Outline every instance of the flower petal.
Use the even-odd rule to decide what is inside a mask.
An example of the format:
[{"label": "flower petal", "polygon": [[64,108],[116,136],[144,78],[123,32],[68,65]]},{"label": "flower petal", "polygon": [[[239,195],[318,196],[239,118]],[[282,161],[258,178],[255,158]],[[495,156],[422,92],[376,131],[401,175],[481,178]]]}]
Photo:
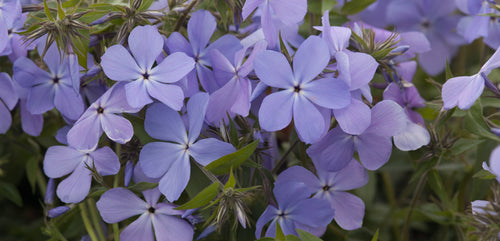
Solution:
[{"label": "flower petal", "polygon": [[[310,81],[320,74],[325,68],[330,60],[330,56],[328,46],[324,40],[317,36],[309,36],[300,46],[294,56],[293,61],[293,68],[295,79],[300,83],[305,83]],[[274,65],[271,65],[270,68],[274,67]]]},{"label": "flower petal", "polygon": [[193,70],[195,64],[194,59],[181,52],[177,52],[169,55],[164,60],[151,70],[150,75],[150,80],[165,83],[172,83],[178,81],[184,77]]},{"label": "flower petal", "polygon": [[202,92],[194,95],[188,100],[187,106],[187,112],[189,119],[189,140],[192,144],[198,137],[202,128],[204,121],[207,108],[209,101],[209,94]]},{"label": "flower petal", "polygon": [[150,215],[148,212],[144,212],[138,219],[131,223],[121,232],[120,236],[120,240],[125,241],[135,241],[139,240],[144,241],[155,241],[153,231],[152,220]]},{"label": "flower petal", "polygon": [[29,59],[25,57],[22,57],[14,62],[13,69],[14,74],[13,75],[14,80],[22,86],[22,87],[27,88],[37,85],[43,84],[48,82],[52,79],[49,73],[39,68],[34,62]]},{"label": "flower petal", "polygon": [[90,170],[85,166],[84,162],[80,162],[72,174],[65,179],[59,183],[56,193],[60,200],[66,203],[77,203],[83,200],[87,195],[90,189],[92,178],[92,174]]},{"label": "flower petal", "polygon": [[193,157],[193,159],[199,163],[204,166],[221,157],[228,154],[232,153],[237,150],[229,143],[224,142],[213,138],[203,139],[198,141],[190,146],[189,150],[189,154]]},{"label": "flower petal", "polygon": [[335,211],[334,219],[340,227],[346,230],[352,230],[360,228],[362,224],[365,211],[365,206],[363,200],[356,196],[350,193],[344,192],[335,192],[330,199],[331,205]]},{"label": "flower petal", "polygon": [[186,129],[182,120],[179,113],[164,105],[159,103],[155,103],[148,108],[146,112],[146,115],[144,124],[146,132],[152,137],[156,139],[175,142],[180,143],[185,143],[189,140],[186,133]]},{"label": "flower petal", "polygon": [[100,174],[104,176],[109,175],[113,175],[117,173],[120,169],[120,163],[118,158],[116,154],[112,151],[110,147],[106,146],[104,147],[96,150],[90,154],[94,160],[94,164],[96,168],[96,169]]},{"label": "flower petal", "polygon": [[53,178],[57,178],[61,177],[70,173],[82,162],[85,157],[85,154],[73,148],[65,146],[52,146],[47,149],[44,159],[43,164],[44,172],[48,177]]},{"label": "flower petal", "polygon": [[371,111],[369,107],[361,101],[352,97],[351,102],[348,106],[341,109],[334,109],[333,112],[335,117],[339,124],[340,128],[346,133],[353,135],[358,135],[362,133],[367,129],[371,122]]},{"label": "flower petal", "polygon": [[366,132],[374,133],[381,136],[393,136],[398,134],[402,132],[406,126],[407,117],[403,110],[396,102],[389,100],[383,100],[375,105],[372,109],[371,119],[371,123],[369,127]]},{"label": "flower petal", "polygon": [[325,78],[312,81],[308,83],[303,84],[302,90],[304,96],[305,96],[314,103],[318,105],[326,108],[335,109],[343,108],[347,106],[351,101],[351,95],[349,91],[349,86],[339,79]]},{"label": "flower petal", "polygon": [[141,70],[134,59],[126,49],[121,45],[116,45],[109,47],[101,58],[101,65],[104,72],[110,79],[117,81],[125,81],[134,80],[142,77]]},{"label": "flower petal", "polygon": [[208,44],[211,37],[216,28],[216,23],[215,19],[209,11],[203,10],[199,10],[192,14],[191,19],[189,20],[187,29],[188,31],[188,36],[195,54],[199,54]]},{"label": "flower petal", "polygon": [[194,232],[193,227],[186,220],[175,217],[174,216],[158,214],[159,215],[154,215],[154,218],[152,218],[154,230],[155,232],[156,240],[161,241],[165,240],[166,241],[189,241],[193,240],[193,236]]},{"label": "flower petal", "polygon": [[180,86],[176,86],[178,85],[164,84],[156,81],[152,81],[146,85],[147,91],[151,96],[166,105],[173,109],[178,111],[182,108],[184,99],[184,94]]},{"label": "flower petal", "polygon": [[121,144],[124,144],[131,140],[134,133],[132,124],[125,118],[114,114],[101,114],[100,118],[102,125],[103,130],[110,139]]},{"label": "flower petal", "polygon": [[412,122],[413,121],[408,120],[407,125],[403,132],[393,137],[395,146],[399,149],[405,151],[416,150],[423,146],[423,145],[427,145],[430,141],[430,135],[427,129],[420,125]]},{"label": "flower petal", "polygon": [[178,160],[174,161],[166,173],[162,178],[159,183],[159,189],[165,196],[170,203],[177,200],[186,187],[189,181],[190,177],[190,167],[189,158],[185,153],[183,157],[182,155]]},{"label": "flower petal", "polygon": [[156,58],[160,55],[163,49],[163,39],[154,26],[150,25],[143,26],[138,26],[133,29],[130,34],[128,38],[129,47],[137,63],[143,72],[150,70],[154,63]]},{"label": "flower petal", "polygon": [[55,94],[54,85],[50,83],[44,83],[46,84],[41,84],[31,88],[27,100],[26,105],[29,112],[33,114],[42,114],[49,110],[54,109],[54,98]]},{"label": "flower petal", "polygon": [[352,158],[347,166],[334,174],[332,181],[332,188],[337,191],[345,191],[354,189],[359,188],[367,184],[368,180],[368,174],[358,161]]},{"label": "flower petal", "polygon": [[286,59],[284,55],[278,52],[269,50],[265,50],[257,54],[254,61],[254,66],[255,72],[261,81],[268,85],[273,87],[284,88],[294,87],[294,77],[290,65]]},{"label": "flower petal", "polygon": [[173,163],[179,160],[184,154],[184,149],[178,144],[163,142],[150,142],[145,145],[140,152],[139,161],[140,166],[145,175],[152,178],[158,178],[165,174],[166,171],[171,167]]},{"label": "flower petal", "polygon": [[148,104],[152,103],[154,101],[150,98],[150,94],[148,92],[147,87],[149,83],[147,83],[143,79],[140,79],[130,82],[125,85],[125,91],[127,99],[128,104],[133,108],[141,108]]},{"label": "flower petal", "polygon": [[105,192],[101,197],[96,203],[96,205],[104,221],[108,223],[116,223],[126,219],[133,216],[146,212],[148,207],[146,203],[129,190],[124,188],[114,188]]},{"label": "flower petal", "polygon": [[284,171],[280,173],[276,180],[276,183],[290,181],[296,181],[301,182],[307,185],[308,188],[311,193],[312,194],[316,192],[320,189],[322,188],[322,187],[317,177],[310,171],[301,166],[293,166],[288,168]]},{"label": "flower petal", "polygon": [[379,168],[383,165],[388,161],[392,151],[392,143],[390,137],[379,136],[371,133],[365,133],[360,135],[355,143],[357,151],[359,155],[359,159],[366,169],[371,170],[375,170]]},{"label": "flower petal", "polygon": [[99,139],[103,132],[101,126],[101,122],[99,119],[97,113],[86,118],[82,118],[77,121],[72,128],[68,131],[67,138],[69,145],[74,147],[80,150],[92,150],[97,147]]},{"label": "flower petal", "polygon": [[269,95],[265,97],[261,105],[259,112],[259,121],[261,128],[267,131],[275,131],[280,130],[286,127],[291,122],[292,118],[292,109],[294,100],[293,96],[294,92],[288,90],[284,90]]},{"label": "flower petal", "polygon": [[324,118],[320,111],[317,109],[322,107],[317,107],[301,94],[294,94],[296,95],[293,106],[293,114],[294,122],[297,133],[301,140],[307,143],[313,143],[320,139],[328,130],[329,126],[325,126]]},{"label": "flower petal", "polygon": [[60,111],[62,115],[72,120],[77,120],[84,111],[84,104],[82,98],[79,93],[75,92],[74,88],[61,84],[57,84],[55,87],[55,92],[54,103],[56,108]]}]

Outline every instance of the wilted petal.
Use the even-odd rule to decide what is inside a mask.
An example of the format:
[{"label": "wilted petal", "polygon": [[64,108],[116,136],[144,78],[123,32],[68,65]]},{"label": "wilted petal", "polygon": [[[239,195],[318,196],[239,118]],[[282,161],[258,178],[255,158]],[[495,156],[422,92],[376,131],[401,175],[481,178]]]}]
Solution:
[{"label": "wilted petal", "polygon": [[101,58],[101,65],[104,72],[110,79],[117,81],[125,81],[134,80],[142,77],[141,70],[134,59],[126,49],[121,45],[116,45],[109,47]]},{"label": "wilted petal", "polygon": [[76,168],[71,175],[62,181],[58,186],[57,191],[57,195],[60,199],[62,201],[66,203],[77,203],[83,200],[87,195],[90,189],[92,179],[92,175],[90,170],[85,166],[84,162],[80,162],[80,164]]},{"label": "wilted petal", "polygon": [[163,47],[163,39],[154,26],[150,25],[143,26],[138,26],[133,29],[128,38],[128,43],[131,51],[137,63],[142,70],[143,71],[148,71],[153,65],[157,56],[159,56],[162,51]]},{"label": "wilted petal", "polygon": [[259,112],[259,122],[262,128],[267,131],[275,131],[280,130],[284,128],[291,122],[292,118],[292,109],[294,100],[293,96],[294,92],[287,90],[283,91],[277,92],[265,97],[261,105]]},{"label": "wilted petal", "polygon": [[158,178],[162,176],[172,165],[176,161],[183,155],[184,149],[178,144],[163,142],[152,142],[146,144],[142,149],[140,153],[139,159],[139,163],[142,170],[146,176],[153,178]]},{"label": "wilted petal", "polygon": [[165,196],[170,203],[177,200],[186,187],[190,178],[190,167],[189,158],[185,153],[183,157],[182,155],[178,160],[174,161],[166,173],[162,178],[159,183],[159,189]]},{"label": "wilted petal", "polygon": [[146,132],[152,137],[156,139],[167,141],[171,141],[179,143],[183,143],[187,142],[188,138],[186,133],[186,129],[182,120],[179,113],[166,106],[162,104],[157,103],[152,105],[147,109],[146,114],[145,123],[144,123]]},{"label": "wilted petal", "polygon": [[229,143],[224,142],[213,138],[203,139],[198,141],[190,146],[189,150],[189,154],[199,163],[204,166],[221,157],[228,154],[232,153],[237,150]]},{"label": "wilted petal", "polygon": [[359,155],[359,159],[366,169],[371,170],[375,170],[379,168],[383,165],[388,161],[392,151],[392,142],[390,137],[386,137],[380,136],[370,133],[365,133],[360,135],[355,143],[357,151]]},{"label": "wilted petal", "polygon": [[96,205],[104,221],[108,223],[114,223],[119,222],[133,216],[146,212],[148,207],[146,203],[130,191],[124,188],[114,188],[105,192],[101,197],[96,203]]}]

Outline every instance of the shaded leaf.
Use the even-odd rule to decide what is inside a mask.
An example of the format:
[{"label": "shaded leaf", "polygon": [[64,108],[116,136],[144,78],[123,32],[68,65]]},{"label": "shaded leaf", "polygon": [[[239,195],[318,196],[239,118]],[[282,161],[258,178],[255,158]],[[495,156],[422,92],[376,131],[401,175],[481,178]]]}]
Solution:
[{"label": "shaded leaf", "polygon": [[17,206],[22,207],[23,205],[22,199],[20,194],[16,187],[13,184],[1,181],[0,182],[0,196],[8,199],[17,205]]},{"label": "shaded leaf", "polygon": [[192,209],[200,207],[205,205],[212,201],[218,193],[219,185],[218,183],[214,183],[209,186],[196,195],[196,196],[186,203],[174,209],[181,210]]},{"label": "shaded leaf", "polygon": [[210,171],[216,175],[222,175],[228,173],[232,168],[234,169],[238,167],[246,161],[254,152],[260,140],[256,140],[233,153],[224,156],[212,162],[205,167],[205,169]]},{"label": "shaded leaf", "polygon": [[341,10],[344,14],[348,15],[352,15],[357,13],[363,10],[376,1],[377,0],[352,0],[354,1],[346,2],[344,5]]}]

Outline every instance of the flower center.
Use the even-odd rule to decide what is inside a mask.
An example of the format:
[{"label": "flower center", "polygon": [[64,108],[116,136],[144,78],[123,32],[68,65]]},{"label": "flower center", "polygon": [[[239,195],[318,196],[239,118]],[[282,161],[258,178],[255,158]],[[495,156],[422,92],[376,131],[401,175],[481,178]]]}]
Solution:
[{"label": "flower center", "polygon": [[148,210],[149,213],[154,214],[155,212],[155,208],[154,207],[150,207]]},{"label": "flower center", "polygon": [[100,105],[97,109],[97,113],[100,114],[101,114],[105,111],[104,110]]},{"label": "flower center", "polygon": [[299,93],[301,91],[301,87],[299,85],[295,85],[294,88],[294,92]]},{"label": "flower center", "polygon": [[57,84],[60,80],[59,76],[54,76],[52,80],[54,84]]},{"label": "flower center", "polygon": [[325,185],[325,187],[324,185],[322,189],[325,191],[329,191],[331,187],[329,185]]},{"label": "flower center", "polygon": [[148,72],[146,72],[143,74],[143,78],[146,80],[148,80],[150,76]]}]

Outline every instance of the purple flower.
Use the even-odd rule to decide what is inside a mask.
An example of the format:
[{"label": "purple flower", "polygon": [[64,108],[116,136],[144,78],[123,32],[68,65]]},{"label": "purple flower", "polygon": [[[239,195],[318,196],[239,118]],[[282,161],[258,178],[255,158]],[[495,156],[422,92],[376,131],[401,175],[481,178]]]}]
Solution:
[{"label": "purple flower", "polygon": [[491,7],[493,1],[483,0],[456,0],[457,6],[460,10],[469,15],[461,18],[457,26],[457,32],[463,36],[468,43],[472,43],[476,39],[483,36],[483,41],[490,47],[495,49],[500,47],[500,24],[497,17],[494,15],[499,15],[500,12]]},{"label": "purple flower", "polygon": [[391,2],[387,8],[387,18],[388,22],[395,25],[399,30],[404,32],[409,31],[419,31],[425,34],[430,43],[432,51],[428,51],[424,53],[419,54],[418,59],[420,65],[428,74],[433,75],[438,74],[444,70],[446,61],[451,59],[455,54],[459,45],[463,44],[463,39],[456,32],[456,28],[459,17],[453,14],[455,7],[454,0],[433,1],[421,0],[397,0]]},{"label": "purple flower", "polygon": [[500,146],[497,146],[492,152],[490,155],[489,164],[489,168],[484,162],[483,164],[483,168],[496,176],[498,181],[500,182]]},{"label": "purple flower", "polygon": [[207,109],[207,114],[206,118],[210,122],[218,124],[223,119],[225,119],[227,124],[227,112],[232,116],[236,114],[247,117],[250,107],[250,94],[252,90],[250,80],[246,77],[253,69],[253,61],[257,53],[265,49],[267,45],[265,41],[260,41],[255,46],[252,52],[243,64],[243,62],[247,48],[243,48],[236,53],[234,61],[230,61],[221,53],[217,50],[214,50],[211,55],[213,69],[216,78],[225,82],[223,86],[210,95],[209,103]]},{"label": "purple flower", "polygon": [[12,122],[11,111],[16,105],[18,101],[18,95],[14,87],[13,82],[8,74],[2,72],[0,75],[0,134],[5,134],[10,127]]},{"label": "purple flower", "polygon": [[260,238],[262,229],[267,222],[272,221],[265,234],[265,237],[274,237],[276,232],[276,225],[279,224],[282,230],[285,235],[297,235],[296,228],[309,231],[319,236],[325,231],[325,227],[331,222],[334,216],[334,211],[326,200],[314,198],[309,198],[311,194],[308,187],[303,182],[290,181],[276,182],[273,190],[277,203],[277,207],[269,205],[262,214],[257,221],[255,234],[257,238]]},{"label": "purple flower", "polygon": [[[29,44],[25,42],[25,37],[17,33],[24,32],[23,26],[28,14],[26,13],[21,15],[12,22],[6,23],[12,25],[6,25],[8,32],[8,37],[7,44],[2,52],[0,50],[0,55],[8,55],[10,61],[15,62],[19,57],[23,57],[27,56],[27,51],[35,48],[35,41]],[[2,31],[1,28],[0,26],[0,31]]]},{"label": "purple flower", "polygon": [[111,79],[117,81],[126,81],[125,90],[126,94],[126,98],[131,107],[136,108],[141,108],[146,105],[153,102],[153,98],[176,110],[180,110],[183,105],[184,95],[182,89],[178,86],[169,84],[178,81],[191,71],[195,65],[193,59],[182,53],[174,53],[168,56],[161,62],[157,66],[153,67],[156,58],[162,53],[164,40],[155,27],[148,25],[146,26],[139,26],[133,29],[128,38],[128,42],[131,53],[121,45],[115,45],[108,48],[102,58],[101,65],[106,75]]},{"label": "purple flower", "polygon": [[184,211],[174,210],[176,206],[167,202],[158,202],[161,195],[157,188],[142,192],[146,201],[144,201],[128,190],[123,188],[114,188],[104,193],[96,204],[99,211],[104,221],[108,223],[117,223],[133,216],[140,215],[137,219],[128,225],[120,234],[120,240],[127,241],[134,241],[138,240],[147,241],[161,240],[191,241],[193,237],[193,227],[185,220],[176,216],[182,215]]},{"label": "purple flower", "polygon": [[450,109],[456,106],[464,110],[470,108],[479,97],[483,91],[487,77],[493,69],[500,67],[500,47],[482,67],[477,74],[470,76],[462,76],[451,78],[445,82],[442,89],[443,109]]},{"label": "purple flower", "polygon": [[83,200],[87,195],[90,189],[92,178],[92,173],[90,169],[94,167],[99,174],[103,176],[117,174],[120,168],[120,163],[115,153],[108,147],[104,147],[96,150],[86,151],[82,151],[70,146],[50,146],[45,155],[43,168],[46,175],[51,178],[58,178],[70,174],[57,186],[57,195],[64,203],[77,203]]},{"label": "purple flower", "polygon": [[260,126],[267,131],[275,131],[285,128],[291,121],[293,116],[295,126],[300,139],[308,143],[312,143],[318,140],[328,130],[330,122],[330,109],[346,107],[350,102],[349,88],[343,81],[331,78],[315,79],[324,69],[328,63],[330,58],[328,47],[322,39],[316,36],[311,36],[303,42],[295,54],[293,62],[293,71],[283,54],[268,50],[260,52],[256,57],[254,63],[255,71],[260,80],[268,86],[285,89],[267,96],[263,101],[259,113]]},{"label": "purple flower", "polygon": [[279,45],[279,36],[280,30],[295,25],[295,26],[302,21],[307,11],[307,0],[247,0],[242,9],[242,16],[244,21],[258,6],[261,13],[261,23],[264,35],[270,47],[274,49],[277,49]]},{"label": "purple flower", "polygon": [[145,121],[145,129],[149,135],[165,142],[152,142],[145,145],[141,151],[139,159],[139,163],[141,168],[148,177],[155,178],[161,177],[159,184],[159,189],[166,197],[171,202],[177,200],[187,185],[190,178],[190,157],[202,165],[206,165],[215,160],[225,155],[236,151],[232,145],[213,138],[202,139],[197,141],[203,124],[209,96],[205,93],[198,93],[191,97],[187,104],[187,111],[189,118],[189,129],[188,133],[179,113],[164,105],[160,104],[155,104],[147,109]]},{"label": "purple flower", "polygon": [[19,105],[21,120],[22,128],[24,132],[32,136],[39,136],[43,128],[43,114],[32,114],[27,110],[26,103],[27,98],[30,90],[22,87],[15,81],[13,82],[15,91],[19,96]]},{"label": "purple flower", "polygon": [[133,128],[130,122],[119,114],[123,112],[133,113],[139,111],[139,108],[132,108],[127,104],[125,90],[125,83],[117,83],[107,91],[95,102],[86,110],[69,131],[67,135],[67,139],[69,144],[81,150],[91,150],[97,147],[99,139],[103,132],[113,141],[123,144],[129,141],[133,135]]},{"label": "purple flower", "polygon": [[21,4],[19,0],[0,0],[0,55],[5,55],[10,54],[12,50],[10,44],[10,37],[9,28],[12,28],[16,20],[21,17],[22,8]]},{"label": "purple flower", "polygon": [[228,59],[232,59],[235,52],[242,47],[237,38],[232,35],[224,35],[209,45],[209,41],[217,26],[215,19],[208,10],[197,10],[192,16],[188,23],[187,31],[189,42],[179,33],[175,32],[170,35],[167,41],[167,46],[171,53],[182,52],[195,59],[195,68],[186,76],[187,86],[185,90],[190,96],[199,91],[198,79],[205,92],[211,93],[221,87],[221,86],[214,77],[212,72],[209,68],[211,65],[210,55],[211,51],[217,49]]},{"label": "purple flower", "polygon": [[[51,109],[55,106],[63,116],[74,121],[79,118],[84,109],[84,104],[82,99],[78,92],[79,90],[79,82],[75,84],[73,81],[73,76],[79,76],[78,69],[70,67],[71,57],[61,59],[60,52],[54,43],[47,51],[43,59],[51,73],[46,72],[38,67],[33,61],[25,57],[18,58],[14,64],[13,69],[14,73],[13,78],[23,87],[29,89],[26,105],[27,109],[33,115],[42,114]],[[38,46],[39,51],[44,48],[42,44]]]},{"label": "purple flower", "polygon": [[338,126],[332,130],[319,141],[308,148],[307,152],[314,161],[325,167],[330,171],[338,171],[347,166],[349,162],[352,158],[355,150],[358,152],[359,158],[364,167],[370,170],[376,170],[386,163],[391,155],[392,147],[391,137],[402,132],[406,125],[407,118],[402,109],[397,103],[389,100],[384,100],[375,105],[371,111],[371,122],[369,127],[362,133],[358,135],[352,135],[344,133]]},{"label": "purple flower", "polygon": [[300,166],[293,166],[282,172],[278,177],[276,182],[295,181],[302,182],[308,187],[311,194],[316,198],[327,200],[335,211],[334,218],[341,228],[348,230],[353,230],[361,227],[364,215],[365,206],[363,201],[358,197],[346,191],[362,187],[368,182],[368,175],[365,169],[361,166],[357,160],[352,159],[346,167],[337,172],[329,172],[320,166],[316,167],[317,177],[308,170]]}]

